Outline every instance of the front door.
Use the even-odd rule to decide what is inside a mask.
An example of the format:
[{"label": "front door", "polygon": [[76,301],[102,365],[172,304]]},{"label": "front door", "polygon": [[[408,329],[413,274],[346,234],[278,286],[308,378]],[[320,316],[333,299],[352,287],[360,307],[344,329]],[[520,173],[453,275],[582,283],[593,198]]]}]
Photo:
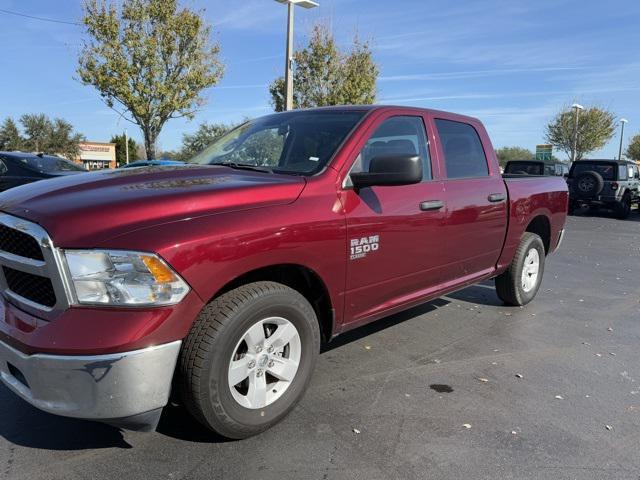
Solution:
[{"label": "front door", "polygon": [[366,172],[372,159],[378,156],[401,155],[419,155],[423,163],[423,183],[401,186],[376,186],[356,191],[347,187],[342,193],[343,204],[346,212],[348,251],[346,290],[345,319],[347,323],[358,322],[418,297],[439,284],[441,263],[445,260],[440,232],[445,216],[442,182],[433,180],[434,176],[423,116],[384,116],[372,125],[368,136],[364,138],[350,172]]}]

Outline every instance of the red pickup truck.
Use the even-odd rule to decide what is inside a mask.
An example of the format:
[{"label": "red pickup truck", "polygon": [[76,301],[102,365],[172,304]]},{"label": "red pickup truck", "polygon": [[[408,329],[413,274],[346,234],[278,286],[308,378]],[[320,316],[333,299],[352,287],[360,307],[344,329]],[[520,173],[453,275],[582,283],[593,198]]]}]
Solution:
[{"label": "red pickup truck", "polygon": [[405,107],[359,106],[293,111],[266,116],[246,123],[220,138],[185,166],[147,167],[82,174],[20,187],[0,194],[0,374],[5,385],[32,405],[53,414],[101,421],[127,428],[153,429],[171,395],[206,426],[229,438],[242,438],[261,432],[283,418],[301,398],[310,381],[321,344],[346,331],[477,282],[495,278],[497,294],[508,305],[525,305],[538,293],[546,258],[562,241],[568,201],[567,187],[562,177],[501,177],[495,153],[483,125],[476,119],[450,113]]}]

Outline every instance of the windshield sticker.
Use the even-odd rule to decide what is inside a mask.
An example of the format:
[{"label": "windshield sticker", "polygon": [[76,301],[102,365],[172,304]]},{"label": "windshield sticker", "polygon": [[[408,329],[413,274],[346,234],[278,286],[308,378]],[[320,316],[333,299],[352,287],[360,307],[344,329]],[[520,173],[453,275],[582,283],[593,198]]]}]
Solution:
[{"label": "windshield sticker", "polygon": [[369,253],[377,251],[379,249],[380,237],[379,235],[375,235],[371,236],[352,239],[350,239],[350,259],[355,260],[360,259],[366,257]]}]

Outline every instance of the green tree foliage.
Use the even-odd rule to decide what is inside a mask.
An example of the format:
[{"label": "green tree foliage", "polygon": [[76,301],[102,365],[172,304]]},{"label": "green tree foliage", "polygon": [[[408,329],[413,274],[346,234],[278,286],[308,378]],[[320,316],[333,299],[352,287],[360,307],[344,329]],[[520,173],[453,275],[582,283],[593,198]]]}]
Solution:
[{"label": "green tree foliage", "polygon": [[23,141],[18,128],[15,122],[12,118],[6,118],[1,127],[0,128],[0,151],[10,151],[21,150],[23,147]]},{"label": "green tree foliage", "polygon": [[182,145],[180,152],[182,160],[187,160],[201,152],[216,139],[235,127],[234,126],[222,123],[211,123],[203,122],[193,134],[183,134]]},{"label": "green tree foliage", "polygon": [[0,150],[22,150],[63,156],[70,159],[76,158],[79,153],[79,142],[84,140],[84,136],[74,131],[73,125],[61,118],[50,119],[46,114],[26,114],[21,116],[20,121],[22,128],[22,134],[13,119],[7,118],[0,129]]},{"label": "green tree foliage", "polygon": [[137,143],[130,136],[127,141],[125,134],[115,135],[111,137],[110,143],[116,143],[116,162],[120,165],[126,164],[127,155],[126,154],[126,143],[128,143],[129,149],[129,162],[132,162],[138,160],[137,147]]},{"label": "green tree foliage", "polygon": [[182,117],[192,118],[205,101],[201,91],[216,84],[223,75],[223,66],[219,59],[220,44],[209,42],[210,28],[199,14],[186,8],[178,9],[177,0],[123,0],[117,3],[110,0],[85,0],[83,22],[88,37],[79,56],[77,72],[83,84],[95,87],[108,106],[115,109],[125,118],[139,125],[143,134],[147,159],[155,158],[155,142],[167,120]]},{"label": "green tree foliage", "polygon": [[[321,24],[314,27],[308,46],[294,53],[294,108],[307,108],[321,106],[351,104],[373,104],[376,98],[376,83],[379,73],[379,69],[373,58],[369,43],[361,41],[356,37],[350,50],[345,52],[340,51],[330,30]],[[281,77],[273,81],[269,89],[275,111],[283,111],[285,107],[285,79]]]},{"label": "green tree foliage", "polygon": [[508,161],[521,160],[531,160],[535,159],[534,153],[527,149],[521,147],[515,146],[510,147],[503,147],[496,150],[496,154],[498,158],[500,165],[504,167]]},{"label": "green tree foliage", "polygon": [[640,134],[636,134],[631,140],[625,153],[627,157],[635,161],[640,161]]},{"label": "green tree foliage", "polygon": [[[613,136],[615,132],[615,118],[614,114],[604,109],[596,107],[591,107],[580,112],[578,124],[578,131],[576,155],[576,159],[580,160],[587,154],[603,147]],[[564,108],[546,127],[546,140],[565,153],[570,157],[573,147],[575,120],[575,112],[570,108]]]}]

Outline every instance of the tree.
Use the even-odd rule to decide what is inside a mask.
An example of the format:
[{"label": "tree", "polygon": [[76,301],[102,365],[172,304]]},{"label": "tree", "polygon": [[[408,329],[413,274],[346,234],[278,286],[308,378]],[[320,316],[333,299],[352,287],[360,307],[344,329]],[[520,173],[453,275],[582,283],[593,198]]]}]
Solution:
[{"label": "tree", "polygon": [[503,147],[496,150],[497,157],[499,161],[500,165],[504,167],[508,161],[521,160],[531,160],[535,159],[534,153],[527,149],[521,147],[514,146],[510,147]]},{"label": "tree", "polygon": [[83,84],[95,87],[107,105],[117,111],[126,119],[141,127],[147,159],[154,159],[156,140],[166,122],[171,119],[183,117],[192,118],[205,101],[201,94],[203,90],[216,84],[223,75],[223,66],[218,57],[220,49],[219,44],[209,42],[210,28],[199,14],[186,8],[178,9],[177,0],[121,0],[119,8],[109,0],[85,0],[83,21],[88,37],[79,56],[77,72]]},{"label": "tree", "polygon": [[235,126],[221,123],[211,123],[203,122],[193,134],[183,134],[182,143],[182,147],[180,151],[181,160],[187,160],[192,157],[201,152],[216,139],[235,127]]},{"label": "tree", "polygon": [[23,132],[21,133],[13,119],[7,118],[0,129],[0,150],[22,150],[63,156],[70,159],[76,158],[79,153],[79,142],[84,140],[84,135],[74,131],[73,125],[61,118],[50,119],[46,114],[26,114],[19,117]]},{"label": "tree", "polygon": [[[350,51],[344,52],[340,51],[331,32],[325,26],[315,25],[309,43],[304,49],[295,52],[294,57],[295,66],[294,73],[294,108],[307,108],[320,106],[350,104],[373,104],[376,98],[376,83],[379,73],[379,69],[373,58],[369,43],[360,41],[356,36]],[[281,77],[274,80],[269,89],[275,111],[283,111],[285,107],[285,79]]]},{"label": "tree", "polygon": [[125,134],[115,135],[111,137],[110,143],[116,143],[115,151],[116,149],[116,162],[120,165],[126,164],[127,160],[127,156],[126,143],[128,143],[129,159],[129,163],[139,159],[137,152],[137,143],[130,136],[127,141]]},{"label": "tree", "polygon": [[636,134],[631,140],[625,153],[627,157],[635,161],[640,161],[640,134]]},{"label": "tree", "polygon": [[21,150],[23,147],[23,139],[14,120],[7,117],[0,128],[0,151],[10,151]]},{"label": "tree", "polygon": [[[613,136],[615,132],[615,117],[613,113],[597,107],[591,107],[580,112],[578,124],[576,159],[580,160],[587,154],[604,146]],[[575,112],[568,107],[559,112],[556,116],[546,127],[546,136],[547,141],[566,153],[570,157],[573,149],[575,120]]]}]

